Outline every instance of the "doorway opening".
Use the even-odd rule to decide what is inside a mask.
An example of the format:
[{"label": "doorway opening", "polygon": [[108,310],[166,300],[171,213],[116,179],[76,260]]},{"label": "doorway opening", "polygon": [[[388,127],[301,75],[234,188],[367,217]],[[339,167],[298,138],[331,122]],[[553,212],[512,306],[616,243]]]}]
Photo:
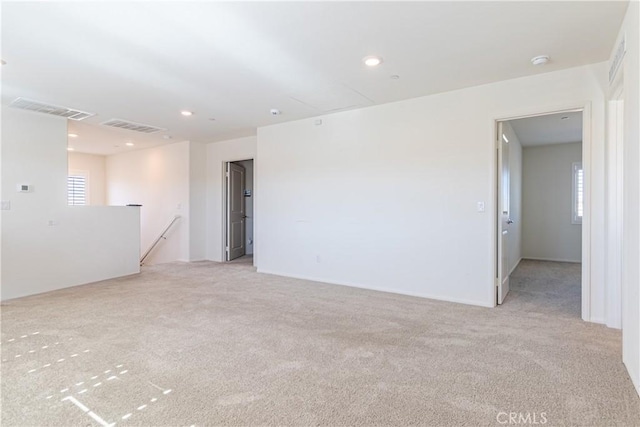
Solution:
[{"label": "doorway opening", "polygon": [[245,160],[226,162],[225,185],[225,240],[225,261],[239,262],[243,261],[252,262],[254,249],[254,159]]},{"label": "doorway opening", "polygon": [[588,260],[588,237],[584,233],[589,229],[583,226],[588,208],[588,183],[585,178],[588,165],[583,164],[585,142],[583,108],[497,121],[497,164],[496,303],[513,309],[550,315],[588,319],[588,297],[589,293]]}]

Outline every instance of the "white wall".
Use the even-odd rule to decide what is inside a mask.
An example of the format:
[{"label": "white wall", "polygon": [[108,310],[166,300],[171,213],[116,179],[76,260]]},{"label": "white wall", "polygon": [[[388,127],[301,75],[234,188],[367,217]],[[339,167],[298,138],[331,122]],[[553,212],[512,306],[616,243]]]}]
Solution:
[{"label": "white wall", "polygon": [[88,193],[89,197],[88,204],[94,206],[101,206],[106,204],[106,185],[105,178],[106,156],[73,152],[68,152],[68,167],[69,173],[76,171],[83,171],[88,173],[89,180]]},{"label": "white wall", "polygon": [[572,224],[572,208],[573,162],[582,162],[582,142],[528,147],[523,150],[523,222],[522,252],[524,258],[554,261],[581,262],[582,228],[580,224]]},{"label": "white wall", "polygon": [[[97,281],[139,272],[138,258],[139,246],[139,213],[138,208],[74,206],[67,206],[67,119],[2,108],[2,200],[10,202],[11,210],[2,210],[2,300],[9,299]],[[33,184],[33,192],[17,193],[16,184]]]},{"label": "white wall", "polygon": [[[223,249],[225,232],[224,231],[224,205],[223,201],[224,189],[224,170],[225,162],[252,159],[256,159],[256,147],[257,141],[256,137],[247,137],[221,142],[207,144],[207,259],[220,262],[224,261],[224,253]],[[254,220],[254,228],[260,219],[256,216]],[[256,263],[258,254],[254,252],[254,264]],[[259,182],[255,182],[254,190],[260,186]],[[254,209],[258,208],[254,197]],[[254,160],[254,171],[258,163]]]},{"label": "white wall", "polygon": [[[325,116],[321,126],[314,125],[315,118],[258,128],[258,161],[256,165],[257,209],[256,247],[259,271],[487,306],[495,305],[495,120],[589,105],[592,143],[588,148],[590,167],[587,179],[604,181],[604,88],[606,84],[606,64],[602,63]],[[602,322],[604,318],[603,242],[604,236],[604,212],[586,212],[585,221],[591,232],[591,293],[588,299],[590,320]],[[593,183],[591,199],[595,206],[604,206],[604,187]],[[477,201],[484,201],[488,209],[484,214],[476,211]]]},{"label": "white wall", "polygon": [[514,222],[510,228],[508,244],[508,249],[509,271],[513,272],[522,258],[522,230],[523,226],[522,213],[522,146],[517,135],[509,122],[503,122],[503,132],[509,141],[509,154],[510,192],[509,199],[510,217]]},{"label": "white wall", "polygon": [[191,141],[189,148],[189,210],[190,214],[189,227],[189,261],[197,261],[206,259],[206,243],[207,201],[206,197],[207,185],[207,168],[206,145]]},{"label": "white wall", "polygon": [[[636,1],[631,1],[618,38],[626,35],[627,50],[622,71],[624,80],[624,134],[623,167],[623,198],[624,208],[622,262],[622,312],[623,360],[637,391],[640,393],[640,150],[639,146],[640,134],[640,81],[638,77],[640,73],[640,4]],[[612,55],[614,55],[619,42],[616,42]]]},{"label": "white wall", "polygon": [[253,228],[254,228],[253,221],[254,213],[253,202],[254,198],[253,191],[253,181],[254,177],[253,166],[253,160],[247,160],[245,161],[239,162],[245,169],[245,189],[251,191],[251,197],[245,197],[245,208],[247,217],[245,221],[246,233],[245,241],[246,254],[253,254],[253,241],[254,237]]},{"label": "white wall", "polygon": [[107,157],[107,201],[111,205],[141,204],[141,251],[145,252],[176,215],[181,217],[170,230],[166,240],[161,241],[144,263],[152,264],[179,260],[188,261],[190,246],[189,226],[190,220],[190,195],[189,191],[190,181],[190,143],[185,141],[157,147],[118,154]]}]

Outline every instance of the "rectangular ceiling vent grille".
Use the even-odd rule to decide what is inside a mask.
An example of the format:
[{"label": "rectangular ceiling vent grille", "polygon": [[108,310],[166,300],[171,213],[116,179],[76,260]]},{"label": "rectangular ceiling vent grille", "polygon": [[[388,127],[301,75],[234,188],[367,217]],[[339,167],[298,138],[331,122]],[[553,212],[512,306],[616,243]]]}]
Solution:
[{"label": "rectangular ceiling vent grille", "polygon": [[82,120],[95,115],[95,113],[91,113],[69,108],[40,102],[20,97],[10,103],[9,106],[12,107],[30,111],[38,112],[63,117],[74,120]]},{"label": "rectangular ceiling vent grille", "polygon": [[123,129],[144,133],[148,134],[166,130],[166,129],[138,123],[128,121],[119,119],[110,119],[110,120],[103,122],[102,125]]}]

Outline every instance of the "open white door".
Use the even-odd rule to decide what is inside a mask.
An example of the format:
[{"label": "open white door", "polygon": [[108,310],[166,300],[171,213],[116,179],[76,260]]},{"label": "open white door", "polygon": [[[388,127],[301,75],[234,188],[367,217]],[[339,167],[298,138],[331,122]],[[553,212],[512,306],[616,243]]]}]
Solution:
[{"label": "open white door", "polygon": [[227,163],[227,245],[226,249],[227,255],[227,261],[232,260],[245,255],[245,218],[246,220],[244,193],[245,185],[245,168],[240,165],[232,163]]},{"label": "open white door", "polygon": [[509,150],[508,140],[503,131],[503,123],[498,121],[497,137],[498,135],[498,180],[498,213],[497,218],[498,222],[497,251],[497,303],[502,304],[509,290],[509,273],[508,250],[509,228],[513,221],[509,218],[510,212],[509,201],[510,187]]}]

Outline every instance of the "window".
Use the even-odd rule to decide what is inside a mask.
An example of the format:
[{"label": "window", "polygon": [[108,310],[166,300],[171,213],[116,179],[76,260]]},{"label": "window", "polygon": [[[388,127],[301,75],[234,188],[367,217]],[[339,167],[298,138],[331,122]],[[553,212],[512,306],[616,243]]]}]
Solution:
[{"label": "window", "polygon": [[581,162],[575,162],[572,166],[573,170],[572,211],[572,224],[582,224],[583,211],[584,207],[584,174]]},{"label": "window", "polygon": [[68,198],[68,205],[89,205],[88,188],[88,172],[80,171],[74,171],[69,174],[67,182]]}]

